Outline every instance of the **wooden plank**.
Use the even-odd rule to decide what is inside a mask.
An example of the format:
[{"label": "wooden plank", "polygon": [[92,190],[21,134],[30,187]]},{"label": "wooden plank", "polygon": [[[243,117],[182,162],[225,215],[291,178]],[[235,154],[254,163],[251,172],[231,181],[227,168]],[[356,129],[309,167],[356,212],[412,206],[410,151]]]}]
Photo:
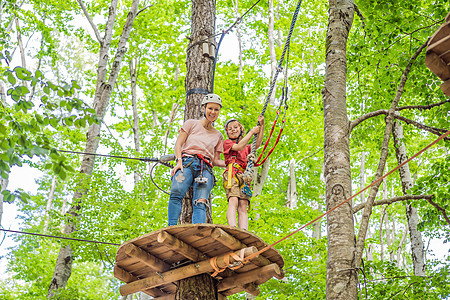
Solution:
[{"label": "wooden plank", "polygon": [[127,271],[116,265],[114,267],[114,271],[113,273],[116,278],[126,283],[127,283],[139,280],[138,279],[138,278]]},{"label": "wooden plank", "polygon": [[284,274],[276,263],[269,265],[244,273],[241,273],[234,276],[223,279],[219,284],[217,288],[220,292],[234,288],[234,287],[243,285],[249,283],[258,281],[258,284],[262,284],[271,278],[275,276],[279,279],[282,279]]},{"label": "wooden plank", "polygon": [[[143,290],[156,287],[165,284],[197,275],[209,272],[213,272],[214,270],[209,259],[173,270],[170,270],[160,274],[122,285],[119,289],[122,296],[134,293]],[[228,253],[215,258],[217,267],[221,269],[229,266],[226,261]],[[257,252],[256,247],[250,247],[244,249],[244,257],[247,257],[252,254]],[[235,262],[234,257],[229,257],[229,263],[231,264]],[[240,255],[240,251],[236,251],[236,255]]]},{"label": "wooden plank", "polygon": [[125,244],[123,251],[128,255],[137,259],[154,270],[159,272],[163,272],[169,270],[170,266],[158,258],[148,253],[140,248],[135,246],[135,245],[131,243],[126,245]]},{"label": "wooden plank", "polygon": [[175,294],[168,294],[168,295],[160,297],[153,298],[156,300],[156,299],[159,300],[174,300],[175,298]]},{"label": "wooden plank", "polygon": [[[127,283],[132,282],[139,280],[139,278],[130,273],[116,265],[114,267],[114,276],[120,280]],[[146,293],[154,297],[157,296],[162,296],[166,295],[165,293],[160,290],[156,288],[153,288],[145,290]]]},{"label": "wooden plank", "polygon": [[450,97],[450,80],[446,80],[448,81],[443,82],[440,87],[441,89],[444,93],[446,95]]},{"label": "wooden plank", "polygon": [[187,258],[195,262],[199,261],[206,258],[206,256],[198,250],[175,237],[165,231],[161,231],[158,235],[157,241],[162,244],[175,251],[181,254]]},{"label": "wooden plank", "polygon": [[232,289],[225,291],[222,292],[223,295],[228,296],[229,296],[242,291],[246,291],[246,292],[255,296],[258,296],[260,292],[260,291],[259,287],[255,284],[254,283],[250,283],[242,286],[238,286]]},{"label": "wooden plank", "polygon": [[[175,298],[175,294],[173,293],[174,294],[165,295],[167,296],[157,297],[153,299],[155,300],[174,300]],[[227,300],[227,297],[219,293],[218,294],[218,300]]]},{"label": "wooden plank", "polygon": [[437,76],[444,81],[450,78],[450,67],[435,53],[431,51],[432,52],[427,52],[425,58],[425,65]]}]

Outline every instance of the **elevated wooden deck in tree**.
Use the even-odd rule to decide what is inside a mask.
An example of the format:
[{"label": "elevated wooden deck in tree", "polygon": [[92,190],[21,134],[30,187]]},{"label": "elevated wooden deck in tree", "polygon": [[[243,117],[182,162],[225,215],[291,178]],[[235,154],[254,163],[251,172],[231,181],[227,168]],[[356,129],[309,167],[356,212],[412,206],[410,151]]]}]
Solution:
[{"label": "elevated wooden deck in tree", "polygon": [[445,95],[450,96],[450,27],[450,13],[446,16],[444,24],[432,35],[427,46],[427,50],[425,59],[425,63],[428,68],[437,76],[444,81],[441,85],[441,89]]},{"label": "elevated wooden deck in tree", "polygon": [[116,264],[114,268],[114,276],[127,284],[120,286],[120,294],[126,295],[140,291],[161,300],[174,299],[174,294],[176,290],[176,281],[205,273],[213,274],[218,280],[218,291],[222,300],[227,296],[243,291],[246,291],[254,295],[260,294],[258,286],[273,277],[280,279],[284,277],[284,271],[280,268],[284,266],[283,258],[273,247],[252,259],[247,264],[242,264],[240,260],[267,246],[260,238],[250,232],[223,225],[209,224],[187,224],[164,228],[126,242],[119,247],[116,257]]}]

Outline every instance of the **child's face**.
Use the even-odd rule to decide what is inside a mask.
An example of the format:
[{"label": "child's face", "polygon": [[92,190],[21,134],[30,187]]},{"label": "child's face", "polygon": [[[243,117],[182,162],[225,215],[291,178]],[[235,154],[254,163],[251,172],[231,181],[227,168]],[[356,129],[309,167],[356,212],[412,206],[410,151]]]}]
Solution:
[{"label": "child's face", "polygon": [[234,139],[238,138],[241,133],[241,128],[240,124],[236,121],[233,121],[228,124],[226,131],[228,138],[233,139]]}]

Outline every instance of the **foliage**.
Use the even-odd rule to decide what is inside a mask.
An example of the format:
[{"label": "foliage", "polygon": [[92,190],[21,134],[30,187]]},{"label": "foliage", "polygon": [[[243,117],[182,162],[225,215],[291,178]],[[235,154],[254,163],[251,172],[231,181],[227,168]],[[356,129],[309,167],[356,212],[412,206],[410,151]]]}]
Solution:
[{"label": "foliage", "polygon": [[[23,229],[41,234],[48,224],[47,233],[58,236],[80,176],[73,171],[80,168],[79,156],[59,153],[56,149],[83,150],[86,127],[96,121],[95,113],[88,104],[96,88],[95,59],[98,55],[98,41],[81,19],[82,11],[76,1],[46,1],[33,1],[22,7],[6,1],[0,34],[3,57],[4,64],[1,81],[6,85],[8,100],[0,106],[0,172],[5,179],[13,166],[26,163],[43,171],[45,175],[37,179],[39,190],[28,195],[22,191],[2,191],[7,203],[20,196],[23,201],[14,202],[20,212],[18,219]],[[327,1],[303,2],[292,40],[287,79],[289,94],[285,127],[279,143],[271,157],[269,175],[261,195],[252,199],[249,229],[268,243],[273,243],[325,211],[324,198],[325,188],[322,180],[323,120],[322,90],[327,16]],[[190,11],[190,1],[171,1],[152,3],[144,1],[129,40],[128,48],[100,135],[99,153],[135,158],[155,157],[172,152],[174,141],[183,119],[183,108],[179,109],[171,121],[171,110],[176,105],[184,105],[185,52],[188,43]],[[350,122],[359,116],[376,110],[388,108],[397,91],[399,79],[411,55],[438,27],[450,6],[442,0],[428,1],[369,1],[357,3],[361,17],[355,19],[348,45],[347,111]],[[168,196],[153,184],[152,179],[165,191],[169,190],[170,181],[167,167],[139,161],[97,157],[76,225],[78,230],[71,237],[118,244],[165,226]],[[448,261],[429,262],[425,278],[412,277],[408,240],[400,244],[405,228],[405,210],[402,202],[385,207],[374,207],[367,244],[374,248],[373,261],[365,261],[365,277],[360,273],[360,294],[368,299],[448,298]],[[243,72],[239,78],[237,59],[224,61],[224,52],[236,49],[228,35],[224,38],[216,67],[215,90],[224,100],[224,107],[216,126],[221,132],[225,120],[232,117],[240,119],[247,130],[254,126],[268,92],[270,61],[268,49],[267,3],[260,2],[241,22],[240,28],[243,39]],[[319,224],[321,237],[316,240],[310,227],[274,247],[284,256],[286,277],[281,281],[273,279],[261,287],[260,299],[325,299],[327,247],[325,220]],[[0,298],[45,298],[61,241],[19,235],[8,253],[8,278],[0,286]],[[111,275],[117,246],[70,242],[76,259],[68,286],[59,297],[63,299],[117,299],[120,282]],[[448,144],[424,155],[421,164],[414,160],[410,165],[411,173],[418,172],[414,194],[435,194],[434,201],[448,210]],[[358,191],[362,151],[366,153],[366,183],[370,181],[379,159],[379,151],[385,124],[383,117],[375,117],[361,123],[351,133],[350,145],[353,188]],[[426,70],[422,54],[412,68],[400,105],[431,104],[445,99],[438,89],[440,82]],[[401,115],[438,128],[449,128],[449,104],[428,110],[402,110]],[[276,54],[279,58],[296,2],[275,1]],[[445,231],[446,226],[441,215],[424,200],[412,203],[419,209],[424,235]],[[223,170],[217,169],[214,174],[219,181],[213,191],[213,219],[215,223],[226,224],[226,201],[221,180]],[[140,151],[135,147],[130,82],[130,63],[135,64],[137,73],[137,110],[139,115]],[[409,125],[404,127],[406,148],[409,156],[435,138]],[[217,30],[236,21],[232,1],[217,1]],[[298,206],[294,210],[286,207],[290,160],[294,160]],[[84,4],[95,23],[105,23],[108,1],[98,0]],[[275,103],[267,108],[265,134],[267,138],[277,113],[284,77],[279,75]],[[31,43],[26,49],[29,68],[19,66],[18,31]],[[385,197],[402,195],[401,184],[396,174],[387,180]],[[124,25],[127,3],[119,3],[116,29]],[[51,208],[46,210],[53,176],[58,177]],[[245,0],[237,4],[242,15],[254,2]],[[390,146],[388,170],[396,165],[394,148]],[[20,26],[5,30],[14,16],[18,16]],[[403,263],[397,266],[395,255],[399,247]],[[281,129],[281,114],[273,136]],[[357,230],[360,214],[355,215],[355,226]],[[116,45],[119,37],[115,34],[112,43]],[[229,298],[243,299],[242,293]],[[382,215],[389,226],[380,223]],[[275,144],[272,136],[268,149]],[[137,183],[131,178],[138,174]],[[381,257],[381,241],[384,253]]]}]

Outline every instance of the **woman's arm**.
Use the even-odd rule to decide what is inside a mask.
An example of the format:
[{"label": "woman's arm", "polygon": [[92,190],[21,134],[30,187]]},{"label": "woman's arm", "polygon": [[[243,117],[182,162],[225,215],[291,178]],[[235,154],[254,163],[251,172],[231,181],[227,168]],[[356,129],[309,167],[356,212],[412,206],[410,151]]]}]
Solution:
[{"label": "woman's arm", "polygon": [[217,166],[219,167],[226,168],[226,166],[225,161],[220,159],[220,154],[219,152],[215,152],[215,156],[213,162],[212,161],[213,166]]},{"label": "woman's arm", "polygon": [[183,168],[182,161],[181,156],[182,158],[182,154],[181,152],[182,146],[185,142],[188,136],[188,135],[184,130],[180,130],[180,132],[176,141],[175,146],[176,164],[174,168],[173,168],[171,172],[171,176],[174,176],[177,170],[180,169],[182,173],[183,172]]}]

